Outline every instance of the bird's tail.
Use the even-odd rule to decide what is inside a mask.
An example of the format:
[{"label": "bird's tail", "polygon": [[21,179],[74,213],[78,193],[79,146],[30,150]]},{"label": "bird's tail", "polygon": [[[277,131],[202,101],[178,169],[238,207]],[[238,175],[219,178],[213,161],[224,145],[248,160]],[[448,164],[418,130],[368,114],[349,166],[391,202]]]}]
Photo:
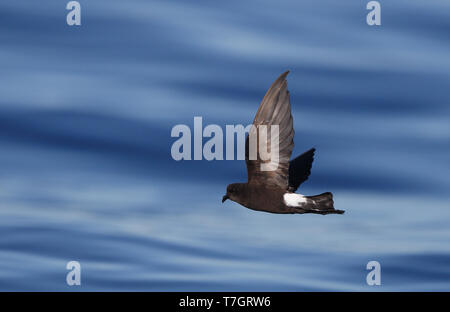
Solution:
[{"label": "bird's tail", "polygon": [[333,196],[331,192],[326,192],[321,194],[313,196],[306,196],[307,199],[312,201],[312,205],[310,205],[312,209],[308,212],[312,213],[323,214],[342,214],[346,211],[340,210],[335,210],[334,205]]}]

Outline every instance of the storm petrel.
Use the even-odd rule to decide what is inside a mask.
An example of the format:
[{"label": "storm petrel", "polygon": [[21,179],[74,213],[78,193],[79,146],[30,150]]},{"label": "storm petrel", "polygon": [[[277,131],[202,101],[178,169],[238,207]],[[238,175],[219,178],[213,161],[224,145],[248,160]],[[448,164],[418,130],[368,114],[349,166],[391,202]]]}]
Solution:
[{"label": "storm petrel", "polygon": [[[293,139],[294,134],[289,95],[286,78],[289,70],[280,76],[271,86],[265,95],[259,107],[253,122],[254,129],[259,129],[260,125],[265,125],[266,129],[273,125],[278,125],[278,162],[275,170],[262,170],[261,165],[271,162],[272,153],[265,161],[262,156],[249,157],[249,135],[246,139],[245,156],[248,178],[248,183],[235,183],[228,185],[226,195],[222,198],[222,203],[228,199],[236,202],[250,209],[255,210],[281,214],[306,213],[323,214],[344,214],[343,210],[334,209],[333,194],[328,192],[313,196],[306,196],[294,193],[300,185],[307,180],[310,175],[315,149],[310,149],[293,160],[289,161],[294,145]],[[267,139],[267,146],[271,146],[271,136],[266,135]],[[256,136],[262,137],[261,133]]]}]

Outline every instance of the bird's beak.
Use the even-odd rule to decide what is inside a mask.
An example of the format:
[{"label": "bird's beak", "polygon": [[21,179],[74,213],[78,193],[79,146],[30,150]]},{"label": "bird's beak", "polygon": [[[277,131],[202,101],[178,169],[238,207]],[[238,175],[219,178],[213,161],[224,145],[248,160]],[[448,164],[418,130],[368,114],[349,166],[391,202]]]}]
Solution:
[{"label": "bird's beak", "polygon": [[230,198],[226,195],[224,195],[222,199],[222,203],[223,203],[228,199]]}]

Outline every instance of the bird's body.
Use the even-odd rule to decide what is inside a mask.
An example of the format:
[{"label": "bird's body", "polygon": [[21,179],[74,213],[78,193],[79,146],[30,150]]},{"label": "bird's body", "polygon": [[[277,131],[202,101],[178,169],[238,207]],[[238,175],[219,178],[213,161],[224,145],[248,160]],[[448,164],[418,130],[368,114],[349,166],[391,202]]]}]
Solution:
[{"label": "bird's body", "polygon": [[[247,208],[258,211],[281,214],[302,214],[307,213],[324,214],[342,214],[344,211],[334,209],[333,204],[332,194],[329,192],[314,196],[307,196],[295,193],[289,192],[281,188],[263,184],[241,183],[235,183],[230,185],[231,189],[227,191],[227,198],[237,202]],[[239,194],[237,197],[233,194]]]},{"label": "bird's body", "polygon": [[[270,212],[275,213],[290,213],[291,209],[283,204],[283,196],[286,191],[280,188],[266,185],[253,184],[249,183],[237,183],[233,185],[235,185],[242,199],[238,202],[243,206],[253,210]],[[265,197],[266,194],[271,194],[270,198]]]},{"label": "bird's body", "polygon": [[[235,183],[228,185],[226,194],[222,200],[230,199],[250,209],[264,212],[283,214],[303,213],[328,214],[343,214],[344,211],[334,209],[333,195],[329,192],[314,196],[306,196],[295,193],[300,184],[307,180],[311,170],[315,149],[311,149],[289,162],[294,144],[293,142],[294,132],[286,77],[289,72],[285,72],[271,86],[264,97],[254,119],[253,124],[257,141],[261,140],[262,135],[257,131],[262,126],[271,127],[278,126],[278,133],[263,138],[267,141],[263,148],[270,147],[267,152],[271,156],[267,159],[256,153],[257,158],[252,158],[250,150],[249,135],[246,141],[246,161],[248,176],[248,183]],[[270,143],[278,141],[278,145]]]}]

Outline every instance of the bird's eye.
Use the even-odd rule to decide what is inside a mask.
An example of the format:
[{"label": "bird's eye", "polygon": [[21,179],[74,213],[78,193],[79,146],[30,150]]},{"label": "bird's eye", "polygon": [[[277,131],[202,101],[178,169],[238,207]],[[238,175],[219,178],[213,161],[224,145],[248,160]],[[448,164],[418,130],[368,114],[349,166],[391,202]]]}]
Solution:
[{"label": "bird's eye", "polygon": [[232,189],[230,189],[229,192],[232,193],[235,191]]}]

